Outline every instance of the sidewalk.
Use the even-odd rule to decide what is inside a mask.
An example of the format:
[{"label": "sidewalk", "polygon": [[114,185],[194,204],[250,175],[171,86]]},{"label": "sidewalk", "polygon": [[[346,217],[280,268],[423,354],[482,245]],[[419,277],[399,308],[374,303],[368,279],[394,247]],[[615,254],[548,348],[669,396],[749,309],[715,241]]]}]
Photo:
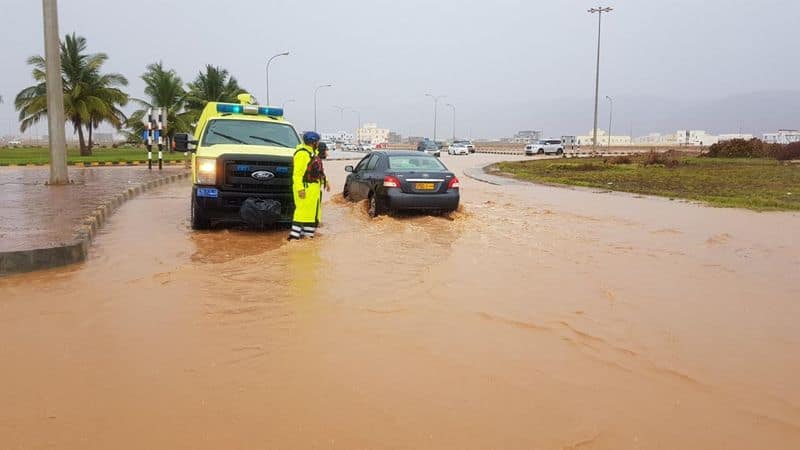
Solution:
[{"label": "sidewalk", "polygon": [[[0,273],[17,272],[61,265],[72,262],[67,260],[85,258],[85,250],[94,233],[109,214],[125,201],[149,188],[185,177],[189,172],[182,167],[165,167],[163,171],[149,170],[145,167],[125,167],[69,168],[70,185],[60,186],[46,186],[50,169],[46,167],[10,167],[0,168]],[[61,247],[72,247],[59,252],[42,250],[53,249]]]}]

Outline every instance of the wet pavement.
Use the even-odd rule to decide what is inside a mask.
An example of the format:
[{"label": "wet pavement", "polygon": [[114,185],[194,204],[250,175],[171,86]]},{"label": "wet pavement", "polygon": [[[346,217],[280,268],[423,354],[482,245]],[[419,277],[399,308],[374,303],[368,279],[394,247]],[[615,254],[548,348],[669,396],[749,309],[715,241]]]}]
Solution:
[{"label": "wet pavement", "polygon": [[69,177],[73,184],[53,187],[45,185],[49,178],[49,168],[45,166],[35,167],[0,167],[0,252],[52,247],[71,243],[86,217],[106,201],[128,189],[171,174],[182,173],[185,169],[178,167],[165,167],[163,171],[154,170],[150,171],[145,167],[125,167],[69,168]]},{"label": "wet pavement", "polygon": [[[235,229],[193,233],[188,226],[189,182],[161,188],[124,204],[97,236],[88,261],[74,267],[0,278],[0,448],[147,448],[200,449],[293,448],[792,449],[800,447],[800,286],[799,214],[718,209],[660,199],[528,185],[495,186],[462,177],[462,210],[449,217],[404,216],[369,219],[364,208],[328,194],[320,234],[315,240],[286,243],[285,232],[258,233]],[[457,174],[501,157],[442,157]],[[327,163],[335,188],[341,189],[346,161]]]}]

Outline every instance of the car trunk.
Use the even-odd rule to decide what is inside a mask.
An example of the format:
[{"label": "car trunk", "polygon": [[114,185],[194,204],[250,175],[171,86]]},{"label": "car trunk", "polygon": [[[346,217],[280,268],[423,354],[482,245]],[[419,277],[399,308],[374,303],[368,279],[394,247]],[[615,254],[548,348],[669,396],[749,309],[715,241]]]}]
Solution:
[{"label": "car trunk", "polygon": [[397,173],[396,176],[401,183],[401,189],[403,193],[424,194],[434,194],[445,193],[447,190],[447,184],[453,175],[447,172],[441,172],[431,171],[429,172],[407,172]]}]

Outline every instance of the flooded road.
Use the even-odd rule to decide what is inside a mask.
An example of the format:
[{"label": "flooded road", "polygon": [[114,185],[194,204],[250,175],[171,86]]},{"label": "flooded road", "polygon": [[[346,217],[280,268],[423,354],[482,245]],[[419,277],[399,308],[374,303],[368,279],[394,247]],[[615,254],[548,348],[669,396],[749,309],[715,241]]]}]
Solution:
[{"label": "flooded road", "polygon": [[[501,156],[443,157],[443,161],[461,177],[463,210],[450,217],[368,217],[364,208],[327,195],[320,235],[312,241],[286,243],[286,232],[262,233],[234,230],[191,232],[188,226],[188,184],[172,185],[130,201],[111,218],[94,243],[88,262],[74,267],[0,279],[0,449],[164,448],[183,449],[317,448],[704,449],[800,449],[800,291],[800,216],[716,209],[665,200],[536,186],[493,186],[464,178],[461,171]],[[328,162],[335,190],[342,187],[344,162]]]}]

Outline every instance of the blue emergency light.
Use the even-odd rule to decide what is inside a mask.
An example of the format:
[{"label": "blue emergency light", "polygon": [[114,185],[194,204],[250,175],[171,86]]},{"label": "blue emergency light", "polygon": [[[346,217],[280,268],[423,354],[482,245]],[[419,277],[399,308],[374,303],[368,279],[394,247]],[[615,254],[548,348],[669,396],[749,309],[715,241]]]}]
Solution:
[{"label": "blue emergency light", "polygon": [[252,105],[243,105],[219,103],[217,106],[217,112],[221,113],[238,114],[253,114],[277,117],[283,116],[283,109],[281,108],[268,107]]}]

